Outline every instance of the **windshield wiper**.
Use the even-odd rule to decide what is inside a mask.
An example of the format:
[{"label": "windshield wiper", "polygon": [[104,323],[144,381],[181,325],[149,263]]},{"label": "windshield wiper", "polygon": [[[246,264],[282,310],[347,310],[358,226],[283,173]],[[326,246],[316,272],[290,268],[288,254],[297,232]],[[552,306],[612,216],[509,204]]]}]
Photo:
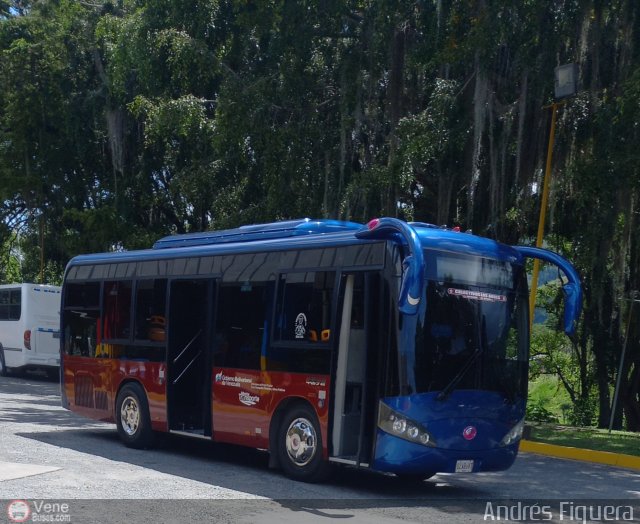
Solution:
[{"label": "windshield wiper", "polygon": [[436,400],[441,401],[446,400],[451,393],[464,376],[479,357],[483,352],[483,347],[477,347],[473,354],[469,358],[457,375],[453,378],[441,392],[437,395]]}]

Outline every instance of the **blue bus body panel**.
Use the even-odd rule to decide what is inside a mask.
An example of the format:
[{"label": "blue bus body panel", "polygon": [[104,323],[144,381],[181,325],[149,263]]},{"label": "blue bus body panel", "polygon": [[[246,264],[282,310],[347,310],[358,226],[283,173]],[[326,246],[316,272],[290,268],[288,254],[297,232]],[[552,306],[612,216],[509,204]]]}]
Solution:
[{"label": "blue bus body panel", "polygon": [[[516,456],[518,444],[500,446],[501,441],[524,416],[525,404],[523,400],[510,404],[505,402],[503,396],[491,391],[454,390],[446,400],[437,401],[438,392],[419,394],[409,396],[385,398],[381,400],[397,412],[421,424],[430,434],[437,446],[432,447],[410,442],[378,429],[373,469],[398,473],[413,473],[454,472],[457,460],[474,460],[474,471],[495,471],[509,468]],[[464,429],[475,427],[475,436],[469,440],[463,436]]]},{"label": "blue bus body panel", "polygon": [[416,231],[424,247],[432,249],[447,251],[489,258],[521,264],[523,259],[521,254],[516,250],[508,245],[502,244],[493,240],[465,233],[448,230],[428,228],[417,228]]},{"label": "blue bus body panel", "polygon": [[142,250],[79,255],[75,257],[69,262],[69,266],[108,263],[166,259],[173,259],[188,256],[205,256],[261,252],[266,251],[285,251],[291,249],[308,249],[339,246],[344,246],[373,241],[362,241],[355,239],[353,232],[340,232],[338,233],[298,236],[294,238],[278,238],[247,242],[228,242],[212,244],[204,244],[156,249],[148,249]]},{"label": "blue bus body panel", "polygon": [[238,242],[252,242],[278,238],[282,238],[316,234],[326,234],[361,229],[361,224],[353,222],[326,219],[316,220],[305,218],[264,224],[248,225],[233,229],[201,232],[196,233],[168,236],[159,240],[154,244],[153,249],[163,249],[175,247],[183,247]]},{"label": "blue bus body panel", "polygon": [[[342,246],[380,241],[380,239],[359,238],[355,233],[367,231],[367,226],[351,222],[311,220],[287,221],[287,226],[282,228],[285,232],[281,234],[270,224],[247,226],[233,230],[177,235],[160,239],[152,249],[79,255],[70,260],[69,266],[157,259],[169,259],[187,256],[198,256],[242,253]],[[509,261],[522,264],[522,255],[515,249],[491,240],[464,233],[430,227],[413,227],[423,247],[455,252]],[[289,234],[291,229],[295,230],[296,234]],[[209,241],[205,240],[210,237],[214,238]]]},{"label": "blue bus body panel", "polygon": [[439,448],[432,448],[398,438],[378,429],[377,432],[375,453],[372,468],[377,471],[401,474],[419,474],[427,476],[436,473],[456,473],[456,465],[459,460],[474,460],[472,472],[479,472],[502,471],[511,467],[517,456],[519,442],[508,446],[486,450],[451,450]]}]

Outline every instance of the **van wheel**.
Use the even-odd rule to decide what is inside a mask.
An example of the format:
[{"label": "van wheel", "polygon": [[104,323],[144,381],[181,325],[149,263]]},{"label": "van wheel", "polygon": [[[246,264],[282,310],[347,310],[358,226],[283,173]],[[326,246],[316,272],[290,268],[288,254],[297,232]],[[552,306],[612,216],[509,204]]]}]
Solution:
[{"label": "van wheel", "polygon": [[137,449],[149,448],[153,444],[154,434],[152,430],[147,399],[143,389],[139,384],[131,383],[124,386],[120,391],[117,397],[116,406],[116,421],[118,434],[126,446]]},{"label": "van wheel", "polygon": [[330,471],[330,464],[323,459],[322,440],[318,421],[315,414],[309,406],[301,404],[289,410],[283,418],[277,437],[277,446],[279,462],[286,475],[295,480],[306,482],[318,482],[327,478]]},{"label": "van wheel", "polygon": [[5,363],[4,356],[4,352],[2,346],[0,346],[0,376],[4,377],[8,376],[8,372]]}]

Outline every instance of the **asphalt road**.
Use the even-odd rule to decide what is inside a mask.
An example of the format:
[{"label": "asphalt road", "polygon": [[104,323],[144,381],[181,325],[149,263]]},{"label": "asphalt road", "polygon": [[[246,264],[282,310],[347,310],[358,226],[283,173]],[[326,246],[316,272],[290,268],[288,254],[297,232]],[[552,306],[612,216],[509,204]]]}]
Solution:
[{"label": "asphalt road", "polygon": [[[11,500],[22,499],[32,508],[31,520],[47,518],[59,522],[182,522],[277,523],[326,522],[337,519],[351,523],[446,522],[487,522],[506,516],[512,521],[550,521],[563,522],[612,521],[606,515],[617,517],[617,521],[640,521],[640,475],[635,471],[521,453],[514,466],[505,473],[439,475],[418,485],[407,485],[392,477],[341,468],[327,484],[313,485],[295,482],[267,468],[267,454],[243,448],[177,438],[162,438],[157,449],[142,451],[128,449],[119,442],[114,426],[83,419],[61,408],[57,384],[35,374],[24,378],[0,377],[0,521],[15,522],[15,506],[8,507]],[[42,505],[43,499],[54,505],[46,512]]]}]

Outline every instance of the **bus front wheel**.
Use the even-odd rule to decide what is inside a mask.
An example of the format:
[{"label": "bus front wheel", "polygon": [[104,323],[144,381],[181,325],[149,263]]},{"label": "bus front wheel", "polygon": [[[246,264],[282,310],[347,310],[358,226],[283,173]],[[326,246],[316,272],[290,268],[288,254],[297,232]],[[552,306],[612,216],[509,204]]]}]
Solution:
[{"label": "bus front wheel", "polygon": [[325,479],[330,471],[330,465],[323,459],[322,439],[319,424],[314,412],[309,406],[301,404],[289,410],[283,418],[278,435],[278,452],[279,462],[286,475],[295,480],[307,482],[318,482]]},{"label": "bus front wheel", "polygon": [[118,433],[125,445],[132,448],[141,449],[147,448],[152,445],[154,436],[151,425],[148,403],[144,391],[140,385],[135,383],[131,383],[124,386],[120,391],[117,397],[116,406],[116,421]]},{"label": "bus front wheel", "polygon": [[408,474],[407,474],[396,474],[396,476],[401,483],[412,484],[420,484],[436,475],[433,473]]}]

